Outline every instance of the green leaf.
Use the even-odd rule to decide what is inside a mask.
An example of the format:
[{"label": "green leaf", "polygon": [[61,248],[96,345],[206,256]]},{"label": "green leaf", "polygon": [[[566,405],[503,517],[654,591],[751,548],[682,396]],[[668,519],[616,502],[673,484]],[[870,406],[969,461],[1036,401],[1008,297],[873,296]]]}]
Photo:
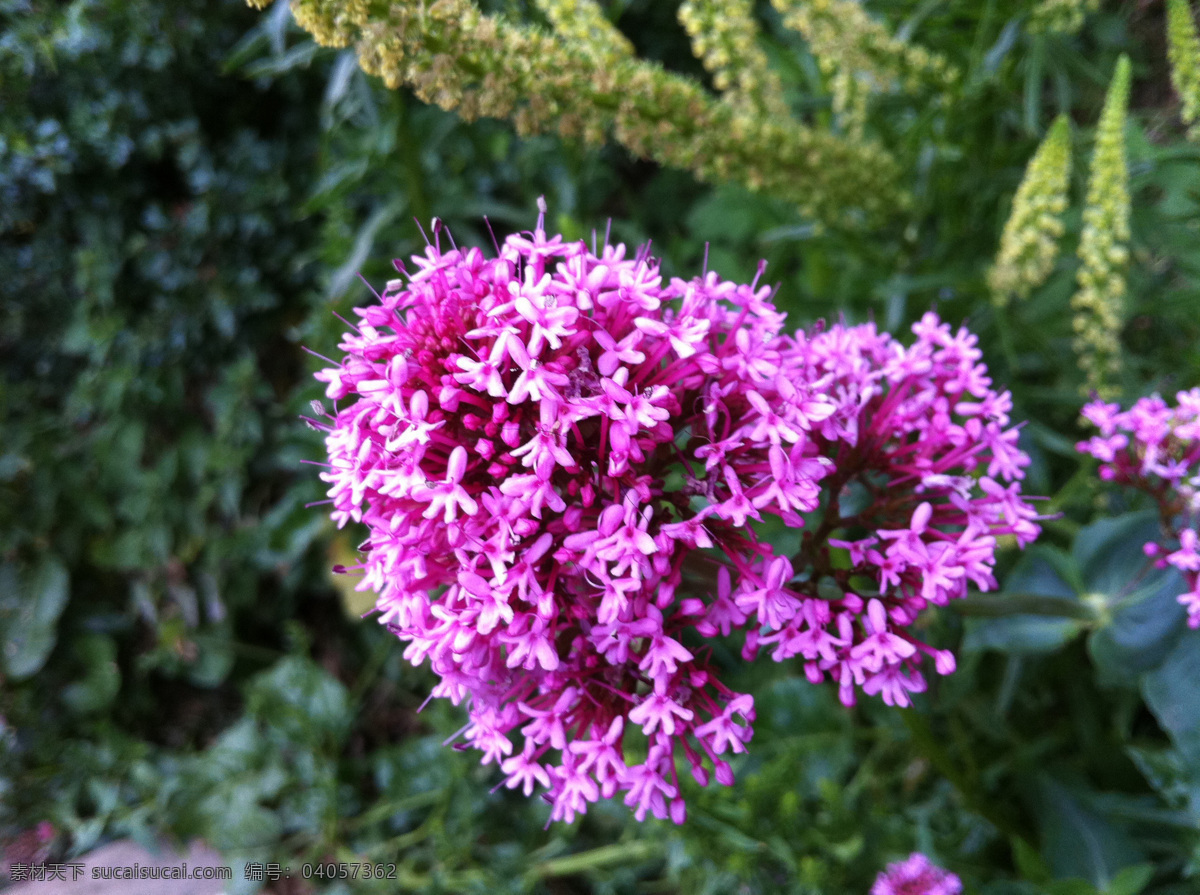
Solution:
[{"label": "green leaf", "polygon": [[267,57],[243,65],[242,70],[243,75],[249,78],[272,77],[277,76],[299,67],[308,67],[322,49],[312,41],[295,45],[282,55]]},{"label": "green leaf", "polygon": [[982,70],[985,75],[992,75],[998,68],[1011,51],[1019,36],[1021,21],[1015,18],[1008,21],[993,45],[984,56]]},{"label": "green leaf", "polygon": [[1149,541],[1156,541],[1160,535],[1157,512],[1148,511],[1102,519],[1083,528],[1076,537],[1071,554],[1082,575],[1083,583],[1088,593],[1102,595],[1111,603],[1133,589],[1140,573],[1148,567],[1148,561],[1143,551],[1144,544]]},{"label": "green leaf", "polygon": [[1175,647],[1158,668],[1146,674],[1142,682],[1142,692],[1147,704],[1157,719],[1161,727],[1166,730],[1188,764],[1194,767],[1200,766],[1200,702],[1196,685],[1200,680],[1200,632],[1189,631],[1181,636]]},{"label": "green leaf", "polygon": [[0,638],[4,645],[3,662],[8,675],[18,680],[30,677],[41,669],[55,644],[57,623],[67,604],[69,593],[69,578],[66,568],[56,556],[46,555],[33,570],[20,573],[13,564],[0,565]]},{"label": "green leaf", "polygon": [[111,637],[100,634],[91,634],[79,638],[71,643],[71,652],[83,661],[85,668],[84,677],[65,688],[61,695],[63,702],[78,715],[100,712],[109,707],[119,692],[121,681],[121,674],[116,661],[117,655],[116,647]]},{"label": "green leaf", "polygon": [[354,50],[347,50],[340,53],[329,78],[323,100],[323,106],[327,109],[332,109],[345,95],[353,77],[358,72],[358,62],[357,55]]},{"label": "green leaf", "polygon": [[1048,882],[1051,878],[1051,871],[1045,860],[1038,851],[1023,838],[1013,837],[1011,841],[1015,866],[1022,877],[1027,880],[1038,883]]},{"label": "green leaf", "polygon": [[1155,512],[1147,511],[1100,520],[1082,529],[1075,540],[1072,552],[1086,590],[1084,599],[1100,611],[1102,623],[1089,639],[1088,647],[1102,684],[1109,686],[1134,685],[1137,676],[1161,663],[1174,645],[1184,627],[1184,611],[1175,599],[1186,587],[1176,569],[1155,569],[1143,553],[1143,545],[1160,537],[1158,517]]},{"label": "green leaf", "polygon": [[1085,804],[1086,791],[1079,787],[1065,785],[1047,774],[1040,774],[1036,779],[1035,800],[1043,853],[1058,879],[1083,878],[1100,887],[1107,886],[1121,868],[1144,861],[1146,855],[1125,831]]},{"label": "green leaf", "polygon": [[1176,599],[1187,588],[1177,569],[1152,570],[1136,590],[1124,598],[1105,624],[1094,632],[1088,641],[1088,650],[1097,669],[1099,682],[1109,686],[1135,685],[1136,676],[1159,665],[1166,657],[1186,629],[1186,612]]},{"label": "green leaf", "polygon": [[1025,131],[1031,135],[1038,135],[1041,116],[1042,97],[1044,90],[1042,81],[1046,56],[1045,39],[1039,35],[1034,38],[1032,51],[1029,55],[1024,86],[1023,121]]},{"label": "green leaf", "polygon": [[256,790],[248,785],[234,785],[212,794],[201,801],[198,806],[198,812],[202,825],[198,831],[216,848],[222,852],[247,850],[272,844],[282,833],[282,824],[276,812],[270,811],[258,803]]},{"label": "green leaf", "polygon": [[1081,879],[1057,880],[1047,884],[1044,889],[1045,895],[1101,895],[1100,891],[1091,883]]},{"label": "green leaf", "polygon": [[323,205],[335,200],[350,188],[362,180],[369,168],[367,159],[353,159],[333,166],[325,172],[317,182],[300,210],[300,214],[311,214],[320,210]]},{"label": "green leaf", "polygon": [[248,693],[248,708],[250,713],[264,721],[274,729],[299,742],[312,742],[323,735],[339,740],[348,727],[351,715],[347,691],[343,685],[310,660],[293,656],[280,660],[274,668],[257,676],[251,683]]},{"label": "green leaf", "polygon": [[1123,868],[1113,879],[1106,891],[1106,895],[1138,895],[1148,885],[1154,874],[1154,865],[1146,863]]},{"label": "green leaf", "polygon": [[203,638],[196,638],[200,648],[199,657],[188,666],[187,673],[189,680],[199,686],[209,688],[219,686],[226,678],[234,665],[234,657],[232,645],[232,632],[224,625],[217,628],[218,633],[214,636]]},{"label": "green leaf", "polygon": [[376,234],[381,228],[396,218],[403,210],[407,203],[407,199],[399,198],[377,209],[360,228],[349,256],[331,275],[328,293],[330,298],[338,298],[344,293],[367,260],[373,246]]},{"label": "green leaf", "polygon": [[1179,750],[1168,747],[1157,749],[1127,745],[1126,752],[1142,774],[1167,805],[1183,811],[1193,827],[1200,826],[1200,769],[1188,763]]},{"label": "green leaf", "polygon": [[1072,580],[1075,572],[1071,557],[1059,550],[1033,545],[1019,560],[1005,580],[1004,594],[1017,593],[1030,594],[1046,597],[1057,597],[1069,600],[1077,600],[1077,588]]}]

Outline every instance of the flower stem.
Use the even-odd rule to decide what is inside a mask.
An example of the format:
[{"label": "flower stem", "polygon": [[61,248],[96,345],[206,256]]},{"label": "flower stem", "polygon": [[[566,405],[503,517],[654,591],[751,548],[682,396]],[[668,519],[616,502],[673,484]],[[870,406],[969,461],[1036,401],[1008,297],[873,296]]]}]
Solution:
[{"label": "flower stem", "polygon": [[536,865],[527,873],[534,879],[571,875],[615,864],[626,864],[654,859],[662,855],[664,846],[660,843],[644,840],[636,840],[623,843],[617,843],[562,857],[544,861]]}]

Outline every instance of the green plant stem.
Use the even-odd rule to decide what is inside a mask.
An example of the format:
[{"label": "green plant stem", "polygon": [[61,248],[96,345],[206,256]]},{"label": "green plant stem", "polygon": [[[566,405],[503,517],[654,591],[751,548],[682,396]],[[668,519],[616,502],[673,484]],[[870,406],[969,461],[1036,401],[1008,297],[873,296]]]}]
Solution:
[{"label": "green plant stem", "polygon": [[534,866],[527,874],[531,877],[537,879],[576,874],[590,870],[617,864],[629,864],[661,857],[664,849],[661,843],[645,840],[636,840],[623,843],[617,843],[562,857],[544,861]]},{"label": "green plant stem", "polygon": [[1009,377],[1015,377],[1019,371],[1019,360],[1013,342],[1007,314],[1009,308],[996,308],[995,317],[1000,338],[1002,350],[1009,368]]},{"label": "green plant stem", "polygon": [[1023,593],[1014,593],[991,596],[974,596],[964,600],[951,602],[948,607],[965,616],[997,618],[1018,615],[1033,615],[1093,622],[1096,616],[1093,608],[1075,599]]},{"label": "green plant stem", "polygon": [[420,222],[429,222],[433,217],[429,201],[424,189],[425,175],[423,171],[419,154],[419,143],[410,128],[411,111],[408,107],[408,99],[397,93],[392,93],[397,110],[397,145],[405,176],[404,186],[414,215]]}]

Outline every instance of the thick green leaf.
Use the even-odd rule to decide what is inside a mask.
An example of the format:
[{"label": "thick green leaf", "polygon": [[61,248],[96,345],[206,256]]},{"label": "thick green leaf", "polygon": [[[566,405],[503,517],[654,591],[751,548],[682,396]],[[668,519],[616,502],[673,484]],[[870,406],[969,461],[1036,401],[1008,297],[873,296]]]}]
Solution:
[{"label": "thick green leaf", "polygon": [[261,674],[252,681],[248,691],[248,705],[250,713],[258,717],[275,729],[300,742],[312,742],[325,736],[341,739],[350,721],[350,708],[346,688],[316,664],[302,657],[292,656],[282,660],[272,669]]},{"label": "thick green leaf", "polygon": [[188,678],[197,685],[203,687],[216,687],[226,679],[234,664],[234,655],[232,645],[232,636],[226,626],[218,626],[219,636],[208,637],[199,643],[200,653],[196,660],[188,665]]},{"label": "thick green leaf", "polygon": [[116,661],[117,655],[116,647],[111,637],[100,634],[84,635],[71,643],[72,653],[84,662],[85,670],[84,677],[64,689],[62,699],[75,713],[84,714],[99,712],[109,707],[119,691],[121,683],[121,673]]},{"label": "thick green leaf", "polygon": [[1042,852],[1058,879],[1082,878],[1101,888],[1107,886],[1121,868],[1143,862],[1146,855],[1125,830],[1110,821],[1086,804],[1086,791],[1063,783],[1046,773],[1036,777],[1034,798],[1042,843]]},{"label": "thick green leaf", "polygon": [[1147,569],[1148,561],[1143,551],[1144,543],[1158,539],[1160,535],[1157,512],[1147,511],[1110,518],[1103,518],[1083,528],[1074,541],[1072,555],[1082,575],[1082,581],[1088,593],[1102,596],[1110,603],[1137,587],[1139,575]]},{"label": "thick green leaf", "polygon": [[1157,513],[1147,511],[1099,520],[1081,530],[1075,540],[1072,552],[1086,590],[1083,598],[1098,610],[1101,623],[1089,640],[1088,647],[1102,683],[1109,686],[1135,686],[1137,676],[1161,663],[1174,645],[1184,627],[1184,612],[1175,599],[1186,587],[1175,569],[1155,569],[1144,554],[1143,545],[1161,537]]},{"label": "thick green leaf", "polygon": [[1050,869],[1042,855],[1030,844],[1024,838],[1014,837],[1011,842],[1014,862],[1021,876],[1031,881],[1040,883],[1047,882],[1052,878]]},{"label": "thick green leaf", "polygon": [[1148,673],[1142,681],[1142,691],[1147,704],[1190,766],[1194,768],[1200,767],[1200,632],[1186,631],[1159,667]]},{"label": "thick green leaf", "polygon": [[360,228],[348,257],[331,275],[327,294],[332,298],[339,298],[349,287],[354,278],[360,273],[374,245],[375,238],[379,230],[398,216],[408,204],[404,198],[398,198],[376,210]]},{"label": "thick green leaf", "polygon": [[1155,749],[1147,747],[1127,746],[1126,752],[1153,788],[1167,804],[1184,812],[1192,826],[1200,826],[1200,767],[1189,764],[1180,751],[1169,747]]},{"label": "thick green leaf", "polygon": [[1169,568],[1164,570],[1154,569],[1142,579],[1140,586],[1122,599],[1103,625],[1094,632],[1087,643],[1102,684],[1132,686],[1136,684],[1136,676],[1161,664],[1186,629],[1186,612],[1176,599],[1187,588],[1177,569]]},{"label": "thick green leaf", "polygon": [[1154,865],[1146,863],[1123,868],[1113,879],[1106,891],[1105,895],[1138,895],[1147,886],[1154,875]]},{"label": "thick green leaf", "polygon": [[32,569],[21,572],[10,563],[0,567],[0,639],[3,643],[3,659],[6,672],[16,679],[28,678],[41,669],[55,644],[57,636],[57,623],[66,606],[69,593],[69,578],[66,568],[56,556],[47,555]]},{"label": "thick green leaf", "polygon": [[1103,895],[1091,882],[1080,879],[1056,880],[1046,885],[1044,891],[1045,895]]}]

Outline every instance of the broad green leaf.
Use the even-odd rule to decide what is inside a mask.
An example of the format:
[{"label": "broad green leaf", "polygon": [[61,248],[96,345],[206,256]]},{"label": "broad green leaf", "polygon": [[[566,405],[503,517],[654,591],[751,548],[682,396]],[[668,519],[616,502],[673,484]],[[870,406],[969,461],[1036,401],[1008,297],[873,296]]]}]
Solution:
[{"label": "broad green leaf", "polygon": [[329,298],[340,298],[363,267],[374,245],[375,238],[379,230],[398,216],[406,206],[407,200],[402,197],[378,208],[366,221],[359,230],[349,256],[331,275],[328,290]]},{"label": "broad green leaf", "polygon": [[1160,537],[1157,513],[1147,511],[1100,520],[1082,529],[1076,538],[1072,551],[1086,589],[1084,599],[1101,611],[1102,623],[1091,637],[1088,646],[1102,684],[1110,686],[1133,685],[1137,675],[1161,663],[1183,630],[1184,612],[1174,599],[1185,589],[1182,579],[1175,569],[1155,569],[1143,552],[1143,545]]},{"label": "broad green leaf", "polygon": [[57,623],[67,604],[69,592],[69,577],[66,569],[57,557],[48,554],[32,569],[21,572],[12,564],[0,565],[0,639],[3,643],[3,662],[7,673],[15,679],[29,678],[41,669],[55,644]]},{"label": "broad green leaf", "polygon": [[1193,826],[1200,826],[1200,769],[1189,764],[1178,749],[1167,747],[1156,749],[1127,745],[1126,752],[1153,788],[1166,803],[1185,812]]},{"label": "broad green leaf", "polygon": [[1076,537],[1071,553],[1082,575],[1083,583],[1089,594],[1101,595],[1111,601],[1130,592],[1136,585],[1139,574],[1147,568],[1148,562],[1143,550],[1145,542],[1157,540],[1160,534],[1157,514],[1151,510],[1112,518],[1104,518],[1083,528]]},{"label": "broad green leaf", "polygon": [[1142,691],[1147,704],[1190,766],[1200,767],[1200,647],[1200,632],[1188,631],[1179,638],[1178,642],[1159,667],[1146,674],[1142,682]]},{"label": "broad green leaf", "polygon": [[1080,879],[1069,879],[1067,880],[1059,880],[1046,884],[1044,891],[1045,895],[1103,895],[1091,882]]},{"label": "broad green leaf", "polygon": [[1045,860],[1037,850],[1023,838],[1013,837],[1011,841],[1014,863],[1021,876],[1029,881],[1041,883],[1048,882],[1051,878],[1051,871]]},{"label": "broad green leaf", "polygon": [[1150,864],[1140,864],[1124,868],[1113,878],[1106,891],[1105,895],[1138,895],[1148,885],[1154,874],[1154,866]]},{"label": "broad green leaf", "polygon": [[1061,551],[1033,545],[1022,557],[1004,580],[1004,593],[1031,594],[1046,597],[1056,597],[1073,600],[1077,598],[1076,588],[1071,580],[1075,570],[1070,557]]},{"label": "broad green leaf", "polygon": [[1089,639],[1088,646],[1101,683],[1110,686],[1135,685],[1137,675],[1159,665],[1166,657],[1186,629],[1186,612],[1176,599],[1186,588],[1182,577],[1177,570],[1170,568],[1164,570],[1154,569],[1144,577],[1139,587],[1120,601],[1106,623],[1096,630]]},{"label": "broad green leaf", "polygon": [[199,641],[200,651],[196,660],[188,665],[187,674],[190,681],[199,686],[209,688],[219,686],[226,678],[234,665],[234,655],[232,645],[232,633],[226,624],[215,629],[218,633]]},{"label": "broad green leaf", "polygon": [[1035,801],[1042,844],[1042,853],[1059,879],[1082,878],[1099,887],[1107,886],[1121,868],[1144,861],[1145,855],[1128,833],[1085,804],[1086,791],[1066,785],[1048,774],[1040,774],[1036,779]]},{"label": "broad green leaf", "polygon": [[71,710],[79,714],[87,714],[102,711],[109,707],[119,691],[121,683],[121,674],[116,661],[117,655],[116,647],[111,637],[100,634],[90,634],[71,642],[71,652],[83,661],[85,668],[84,676],[65,688],[61,695],[63,700]]},{"label": "broad green leaf", "polygon": [[314,737],[328,736],[337,740],[343,735],[350,721],[350,708],[345,687],[321,668],[307,659],[291,655],[277,663],[274,668],[261,674],[252,681],[248,693],[248,711],[286,735],[302,742],[313,742]]},{"label": "broad green leaf", "polygon": [[271,844],[278,838],[282,831],[282,825],[277,813],[269,810],[257,802],[258,794],[252,786],[235,784],[216,792],[201,801],[197,808],[203,825],[199,831],[211,845],[222,852],[251,849]]}]

